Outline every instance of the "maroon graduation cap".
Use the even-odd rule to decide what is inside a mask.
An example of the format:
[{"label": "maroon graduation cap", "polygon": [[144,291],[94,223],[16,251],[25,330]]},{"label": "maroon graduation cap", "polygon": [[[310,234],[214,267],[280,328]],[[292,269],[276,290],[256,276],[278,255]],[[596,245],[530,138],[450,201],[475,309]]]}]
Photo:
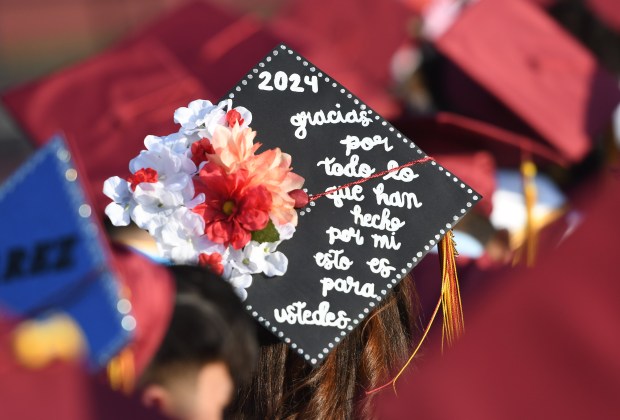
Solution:
[{"label": "maroon graduation cap", "polygon": [[408,26],[413,15],[412,11],[404,4],[398,1],[366,0],[318,0],[314,1],[291,1],[273,19],[271,27],[283,40],[312,61],[322,63],[323,68],[364,100],[387,119],[399,114],[400,106],[389,92],[392,85],[390,70],[392,56],[408,37]]},{"label": "maroon graduation cap", "polygon": [[174,125],[168,116],[177,108],[198,97],[219,97],[242,76],[244,71],[278,43],[253,17],[231,15],[208,3],[193,2],[161,18],[116,46],[84,62],[37,81],[3,93],[2,99],[7,108],[36,145],[41,145],[56,133],[62,132],[82,157],[84,168],[92,189],[91,194],[100,215],[108,201],[101,191],[103,181],[114,174],[123,172],[129,159],[137,154],[146,135],[172,132]]},{"label": "maroon graduation cap", "polygon": [[111,390],[91,376],[82,364],[74,362],[56,362],[39,370],[28,370],[15,362],[11,342],[11,332],[14,326],[0,319],[0,400],[2,404],[2,416],[7,419],[38,420],[52,417],[67,420],[91,420],[109,418],[126,418],[146,420],[159,420],[164,419],[153,410],[145,408],[136,399],[132,399]]},{"label": "maroon graduation cap", "polygon": [[615,30],[616,32],[620,32],[620,6],[616,0],[586,0],[586,4],[593,13],[611,29]]},{"label": "maroon graduation cap", "polygon": [[[616,0],[585,0],[579,3],[584,4],[592,13],[610,29],[620,32],[620,9]],[[557,0],[528,0],[532,3],[542,7],[549,9],[563,2]]]},{"label": "maroon graduation cap", "polygon": [[573,163],[581,160],[592,148],[592,139],[606,127],[620,98],[617,80],[600,67],[593,56],[539,8],[527,2],[519,1],[482,1],[470,5],[444,34],[434,41],[436,48],[451,64],[443,68],[439,76],[443,98],[454,112],[490,122],[507,129],[541,139],[555,150],[561,158]]},{"label": "maroon graduation cap", "polygon": [[[585,198],[589,204],[584,213],[584,221],[566,241],[534,269],[515,271],[493,279],[500,287],[479,301],[469,319],[467,335],[444,358],[430,357],[423,368],[413,372],[399,384],[398,397],[385,393],[379,403],[378,415],[382,418],[402,418],[408,416],[414,407],[416,417],[428,419],[498,419],[547,418],[580,419],[586,418],[609,419],[617,417],[619,406],[616,390],[620,388],[620,339],[615,332],[620,319],[617,297],[620,293],[615,255],[617,227],[610,225],[620,211],[620,186],[617,180],[608,178],[602,185],[588,187]],[[613,235],[600,235],[611,231]]]},{"label": "maroon graduation cap", "polygon": [[489,215],[492,208],[491,197],[495,189],[495,167],[509,167],[518,168],[525,159],[532,159],[535,164],[542,165],[554,164],[562,166],[568,163],[550,147],[530,138],[479,120],[447,112],[440,112],[435,115],[426,117],[402,118],[395,123],[403,132],[415,138],[417,143],[444,164],[453,168],[453,172],[464,179],[485,197],[475,209]]}]

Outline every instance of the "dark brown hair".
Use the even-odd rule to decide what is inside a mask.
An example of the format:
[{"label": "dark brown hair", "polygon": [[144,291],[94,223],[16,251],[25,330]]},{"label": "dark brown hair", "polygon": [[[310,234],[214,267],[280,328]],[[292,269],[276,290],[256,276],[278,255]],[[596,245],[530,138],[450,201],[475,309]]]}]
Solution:
[{"label": "dark brown hair", "polygon": [[199,267],[185,266],[173,266],[169,268],[175,277],[176,291],[173,315],[167,332],[156,354],[141,379],[141,385],[152,383],[165,383],[170,376],[195,371],[206,363],[220,361],[225,363],[236,385],[248,379],[255,365],[257,352],[257,344],[255,326],[252,319],[246,312],[230,284],[212,273]]},{"label": "dark brown hair", "polygon": [[267,331],[262,339],[258,367],[251,381],[239,389],[237,397],[227,411],[230,419],[329,419],[370,418],[372,414],[371,403],[374,395],[366,396],[364,391],[375,388],[390,380],[393,373],[405,363],[412,349],[413,320],[418,311],[417,299],[411,277],[407,276],[369,317],[346,337],[341,342],[319,367],[313,369],[300,357],[283,343],[271,338]]}]

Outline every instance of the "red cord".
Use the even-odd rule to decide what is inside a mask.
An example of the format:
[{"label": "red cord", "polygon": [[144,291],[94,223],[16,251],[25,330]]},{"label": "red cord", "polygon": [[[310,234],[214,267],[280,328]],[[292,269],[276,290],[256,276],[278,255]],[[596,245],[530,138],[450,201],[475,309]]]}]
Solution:
[{"label": "red cord", "polygon": [[308,198],[310,202],[314,201],[324,196],[352,186],[361,184],[375,178],[382,177],[392,172],[398,171],[404,168],[434,160],[431,156],[427,156],[417,160],[411,161],[400,166],[374,174],[370,176],[365,178],[361,178],[355,181],[346,184],[339,187],[334,188],[321,193],[312,195]]}]

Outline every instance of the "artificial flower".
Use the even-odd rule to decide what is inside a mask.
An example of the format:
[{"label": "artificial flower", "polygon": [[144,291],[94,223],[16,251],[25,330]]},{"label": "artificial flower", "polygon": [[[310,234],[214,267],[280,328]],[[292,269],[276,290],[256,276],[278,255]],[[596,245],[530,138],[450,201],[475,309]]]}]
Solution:
[{"label": "artificial flower", "polygon": [[259,143],[253,143],[256,133],[249,128],[242,129],[239,125],[234,125],[231,130],[223,127],[217,127],[210,142],[215,153],[208,155],[208,160],[213,163],[221,167],[228,173],[232,173],[242,168],[247,161],[253,159],[255,151],[262,145]]},{"label": "artificial flower", "polygon": [[297,222],[295,208],[307,199],[307,194],[299,192],[304,180],[290,170],[291,157],[277,148],[256,154],[260,144],[254,142],[256,133],[249,128],[252,118],[251,112],[243,107],[233,107],[230,99],[216,104],[201,100],[191,102],[188,107],[176,109],[174,120],[181,125],[180,131],[163,137],[147,136],[144,141],[145,148],[129,164],[130,175],[126,179],[111,177],[104,184],[104,193],[113,200],[106,208],[106,213],[114,225],[123,226],[133,221],[137,226],[148,231],[155,240],[161,255],[177,264],[198,264],[206,266],[230,282],[240,298],[245,301],[254,274],[262,273],[269,277],[286,273],[288,262],[287,257],[276,249],[280,242],[293,236]]},{"label": "artificial flower", "polygon": [[209,163],[200,172],[196,180],[196,190],[205,196],[205,202],[198,205],[192,210],[204,218],[205,224],[205,233],[209,239],[216,243],[220,243],[226,246],[230,245],[235,249],[240,249],[250,241],[252,232],[261,230],[267,226],[272,202],[269,192],[262,186],[248,186],[248,171],[242,170],[229,175],[219,166]]},{"label": "artificial flower", "polygon": [[275,227],[278,232],[279,236],[279,240],[282,241],[287,240],[292,238],[296,230],[295,226],[297,226],[292,223],[288,223],[286,224],[282,224],[280,225],[276,224]]},{"label": "artificial flower", "polygon": [[226,122],[229,127],[233,127],[235,125],[239,125],[239,126],[243,125],[245,120],[242,118],[240,113],[235,109],[232,109],[226,113],[225,118]]},{"label": "artificial flower", "polygon": [[197,167],[203,162],[208,161],[208,155],[212,155],[216,153],[209,139],[203,138],[198,141],[194,142],[191,146],[191,158]]},{"label": "artificial flower", "polygon": [[175,144],[170,144],[168,137],[146,136],[144,143],[147,150],[142,150],[138,156],[130,161],[129,168],[132,174],[144,168],[150,168],[157,171],[159,177],[164,180],[168,177],[178,173],[183,173],[189,175],[194,174],[197,170],[196,166],[186,154],[186,148],[181,148],[181,150],[176,150]]},{"label": "artificial flower", "polygon": [[287,271],[288,260],[283,253],[276,251],[277,246],[280,242],[268,243],[259,243],[255,241],[251,241],[241,250],[235,250],[231,251],[229,259],[233,267],[241,273],[250,274],[263,273],[269,277],[283,274]]},{"label": "artificial flower", "polygon": [[106,196],[107,196],[114,201],[106,206],[105,213],[107,215],[114,226],[127,226],[130,222],[130,204],[132,197],[128,182],[117,176],[113,176],[105,181],[103,191]]},{"label": "artificial flower", "polygon": [[175,133],[162,137],[154,136],[150,135],[145,137],[145,145],[149,145],[160,144],[171,150],[174,154],[184,155],[195,140],[195,138],[187,136],[179,132],[180,133]]},{"label": "artificial flower", "polygon": [[151,168],[142,168],[133,174],[128,177],[127,182],[130,183],[130,187],[133,192],[136,188],[140,183],[146,182],[144,183],[154,183],[158,182],[158,175],[157,171]]},{"label": "artificial flower", "polygon": [[246,273],[242,273],[235,269],[231,268],[227,271],[225,267],[224,277],[228,279],[229,282],[232,286],[236,294],[239,296],[240,300],[245,301],[247,297],[247,293],[246,288],[250,287],[252,283],[252,276]]},{"label": "artificial flower", "polygon": [[236,121],[243,128],[247,127],[251,123],[252,117],[250,111],[243,107],[237,107],[233,109],[231,100],[225,100],[216,105],[206,100],[196,100],[191,102],[188,106],[177,109],[174,114],[174,121],[181,125],[180,132],[191,138],[206,138],[211,139],[214,134],[215,129],[219,126],[230,127],[234,126]]},{"label": "artificial flower", "polygon": [[207,268],[216,274],[221,276],[224,271],[224,267],[222,263],[222,255],[216,252],[211,254],[203,253],[199,254],[199,265]]},{"label": "artificial flower", "polygon": [[274,148],[266,151],[247,160],[243,167],[248,170],[251,178],[249,185],[261,185],[265,187],[271,195],[272,201],[272,207],[270,212],[270,216],[275,224],[283,224],[290,223],[297,224],[297,214],[295,210],[295,199],[290,196],[289,192],[299,189],[303,186],[304,178],[292,172],[290,165],[291,161],[290,155],[281,152],[280,148]]},{"label": "artificial flower", "polygon": [[245,128],[249,126],[252,120],[252,114],[247,108],[240,106],[233,108],[232,105],[232,100],[228,99],[220,102],[220,106],[224,104],[227,111],[223,119],[218,120],[219,125],[226,126],[230,128],[234,127],[237,123],[241,128]]},{"label": "artificial flower", "polygon": [[218,120],[224,118],[226,114],[224,110],[225,104],[214,105],[209,100],[196,100],[189,103],[188,107],[182,107],[177,109],[174,114],[174,121],[181,125],[180,132],[188,136],[198,136],[204,138],[210,138],[214,128],[218,125]]},{"label": "artificial flower", "polygon": [[195,245],[195,239],[201,236],[204,230],[204,221],[196,214],[190,210],[184,207],[178,207],[170,214],[165,219],[165,223],[153,229],[152,234],[160,247],[164,256],[182,264],[194,263],[197,261],[199,253]]}]

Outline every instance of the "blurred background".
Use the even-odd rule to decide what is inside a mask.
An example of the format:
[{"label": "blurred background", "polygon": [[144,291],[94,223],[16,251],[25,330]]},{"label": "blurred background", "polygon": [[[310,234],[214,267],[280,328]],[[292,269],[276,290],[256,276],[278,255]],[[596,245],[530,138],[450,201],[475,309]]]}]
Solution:
[{"label": "blurred background", "polygon": [[[53,134],[62,132],[79,149],[99,216],[107,202],[100,191],[104,178],[127,172],[127,162],[141,148],[144,135],[172,133],[172,111],[196,98],[218,100],[260,59],[281,41],[289,45],[351,90],[437,160],[480,192],[485,199],[457,226],[459,265],[466,315],[485,296],[495,296],[498,283],[519,281],[534,274],[522,270],[539,266],[588,219],[591,206],[610,198],[606,182],[618,179],[618,149],[620,145],[620,11],[618,0],[160,0],[0,0],[0,180],[4,179]],[[414,271],[421,302],[427,317],[436,302],[438,259],[426,258]],[[613,259],[614,247],[602,247],[602,254]],[[607,228],[613,236],[619,231],[610,219]],[[136,244],[137,238],[120,238]]]},{"label": "blurred background", "polygon": [[[459,226],[461,265],[476,272],[466,276],[465,283],[478,284],[489,270],[511,268],[521,262],[533,264],[541,249],[554,247],[582,220],[576,192],[615,165],[619,141],[620,9],[615,0],[336,0],[214,0],[196,1],[174,0],[0,0],[0,180],[8,176],[35,148],[60,131],[83,152],[92,194],[100,213],[106,203],[99,186],[109,175],[126,172],[126,161],[140,148],[145,135],[171,132],[170,111],[200,96],[215,100],[224,94],[252,65],[278,43],[284,41],[342,83],[389,120],[426,151],[479,191],[485,198]],[[418,277],[425,277],[425,266],[418,267]]]}]

